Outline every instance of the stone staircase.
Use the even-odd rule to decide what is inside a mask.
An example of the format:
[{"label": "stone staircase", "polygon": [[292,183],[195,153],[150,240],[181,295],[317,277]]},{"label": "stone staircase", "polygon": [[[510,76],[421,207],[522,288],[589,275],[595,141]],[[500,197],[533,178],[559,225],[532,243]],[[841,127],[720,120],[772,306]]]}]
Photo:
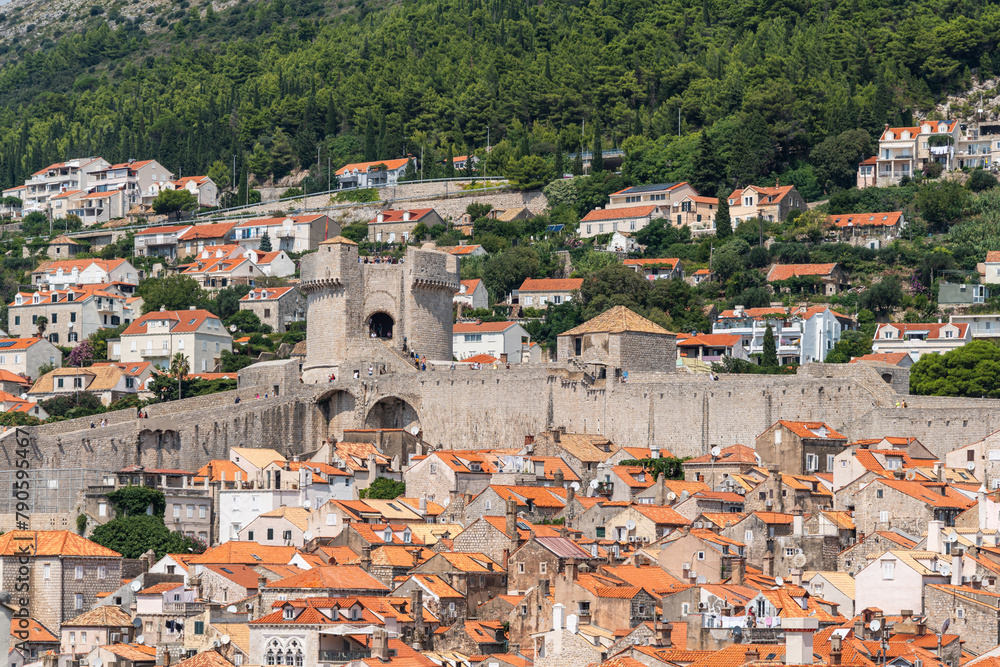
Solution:
[{"label": "stone staircase", "polygon": [[343,372],[351,373],[355,369],[359,370],[362,376],[366,376],[370,365],[373,370],[373,374],[418,372],[411,360],[405,355],[388,340],[379,338],[367,338],[362,342],[353,346],[359,352],[354,358],[345,363]]}]

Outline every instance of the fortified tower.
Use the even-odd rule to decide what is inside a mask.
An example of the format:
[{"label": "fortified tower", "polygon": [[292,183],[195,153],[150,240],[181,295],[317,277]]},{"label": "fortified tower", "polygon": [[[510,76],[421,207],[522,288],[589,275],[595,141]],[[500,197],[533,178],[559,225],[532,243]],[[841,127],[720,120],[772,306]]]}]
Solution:
[{"label": "fortified tower", "polygon": [[460,288],[457,257],[436,250],[429,243],[421,249],[409,247],[401,263],[363,263],[359,258],[357,243],[340,236],[322,242],[317,253],[308,254],[302,261],[300,290],[307,296],[307,350],[302,379],[306,383],[327,382],[331,374],[340,375],[358,370],[367,375],[369,365],[404,372],[411,368],[403,348],[404,342],[423,359],[449,363],[452,359],[453,294]]}]

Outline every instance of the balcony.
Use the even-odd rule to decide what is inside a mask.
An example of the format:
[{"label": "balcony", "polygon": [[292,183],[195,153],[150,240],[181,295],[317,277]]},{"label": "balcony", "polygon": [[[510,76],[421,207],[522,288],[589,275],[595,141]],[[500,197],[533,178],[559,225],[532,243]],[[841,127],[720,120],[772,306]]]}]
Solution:
[{"label": "balcony", "polygon": [[613,493],[614,487],[614,482],[599,482],[596,491],[597,495],[601,495],[610,497]]},{"label": "balcony", "polygon": [[319,650],[319,662],[334,663],[346,663],[358,660],[364,660],[372,657],[371,651],[355,651],[351,652],[341,651],[329,651]]},{"label": "balcony", "polygon": [[280,229],[274,234],[278,238],[295,238],[296,234],[294,229]]},{"label": "balcony", "polygon": [[146,358],[166,358],[170,356],[169,350],[157,349],[153,349],[148,348],[139,350],[141,357]]}]

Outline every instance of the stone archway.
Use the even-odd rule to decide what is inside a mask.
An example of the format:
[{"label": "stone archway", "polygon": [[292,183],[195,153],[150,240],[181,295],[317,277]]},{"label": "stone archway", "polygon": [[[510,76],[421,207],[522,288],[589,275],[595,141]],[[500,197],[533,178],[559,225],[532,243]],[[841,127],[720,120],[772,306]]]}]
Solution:
[{"label": "stone archway", "polygon": [[333,441],[342,439],[344,430],[357,427],[355,422],[356,400],[353,394],[344,390],[333,390],[317,397],[316,404],[326,425],[325,435],[326,439]]},{"label": "stone archway", "polygon": [[393,338],[393,329],[395,322],[392,316],[385,312],[380,311],[372,314],[367,320],[368,326],[368,335],[378,338],[389,339]]},{"label": "stone archway", "polygon": [[399,397],[391,396],[380,400],[371,407],[365,419],[365,428],[378,429],[402,429],[412,433],[414,427],[421,430],[419,414],[416,409],[407,401]]}]

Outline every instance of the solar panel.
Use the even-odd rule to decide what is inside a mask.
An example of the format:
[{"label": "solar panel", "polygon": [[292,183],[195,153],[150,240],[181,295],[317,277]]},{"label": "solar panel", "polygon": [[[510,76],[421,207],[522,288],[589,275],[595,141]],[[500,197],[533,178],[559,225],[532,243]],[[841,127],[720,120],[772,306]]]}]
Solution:
[{"label": "solar panel", "polygon": [[547,231],[555,232],[559,232],[563,230],[564,226],[565,225],[559,224],[555,224],[553,225],[548,225],[546,229],[547,229]]},{"label": "solar panel", "polygon": [[0,348],[6,348],[14,346],[17,343],[13,341],[6,341],[4,342],[0,342]]}]

